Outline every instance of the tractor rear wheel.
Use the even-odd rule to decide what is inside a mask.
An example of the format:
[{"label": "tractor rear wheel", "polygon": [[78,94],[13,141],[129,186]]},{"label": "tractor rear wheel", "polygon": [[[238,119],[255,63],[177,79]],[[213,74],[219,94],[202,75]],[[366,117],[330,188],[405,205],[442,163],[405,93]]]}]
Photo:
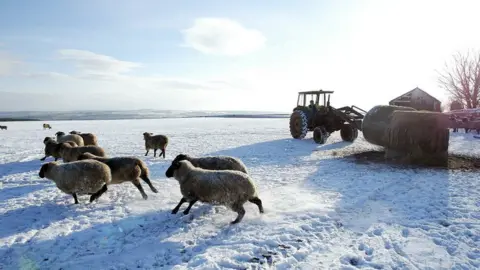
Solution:
[{"label": "tractor rear wheel", "polygon": [[303,139],[306,135],[308,131],[308,120],[306,115],[303,111],[299,110],[296,110],[291,114],[290,119],[290,132],[293,138],[298,139]]},{"label": "tractor rear wheel", "polygon": [[318,144],[323,144],[325,143],[327,138],[327,134],[324,128],[322,127],[316,127],[313,131],[313,140]]},{"label": "tractor rear wheel", "polygon": [[340,131],[340,134],[343,141],[352,142],[358,137],[358,131],[355,127],[348,123],[344,123]]}]

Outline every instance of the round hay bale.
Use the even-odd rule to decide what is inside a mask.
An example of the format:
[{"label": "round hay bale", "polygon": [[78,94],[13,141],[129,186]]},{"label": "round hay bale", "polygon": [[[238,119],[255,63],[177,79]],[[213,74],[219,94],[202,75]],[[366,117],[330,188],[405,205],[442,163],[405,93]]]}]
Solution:
[{"label": "round hay bale", "polygon": [[449,120],[448,115],[436,112],[420,111],[394,111],[391,116],[391,122],[385,133],[386,145],[386,158],[399,158],[409,163],[419,164],[440,165],[445,165],[448,161],[449,131]]},{"label": "round hay bale", "polygon": [[392,113],[396,111],[416,111],[414,108],[401,106],[385,105],[377,105],[367,112],[363,120],[362,125],[362,130],[363,136],[367,142],[380,146],[385,146],[386,143],[385,138],[385,132],[390,125],[391,117]]}]

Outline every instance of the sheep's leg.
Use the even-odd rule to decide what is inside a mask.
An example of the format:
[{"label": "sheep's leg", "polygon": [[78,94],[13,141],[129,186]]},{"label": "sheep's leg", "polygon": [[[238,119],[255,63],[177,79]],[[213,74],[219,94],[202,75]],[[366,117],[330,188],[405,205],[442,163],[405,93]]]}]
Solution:
[{"label": "sheep's leg", "polygon": [[131,182],[137,187],[137,188],[140,192],[144,200],[147,200],[148,197],[140,183],[139,179],[136,179]]},{"label": "sheep's leg", "polygon": [[186,199],[182,197],[182,198],[175,208],[173,209],[171,213],[174,214],[176,214],[181,206],[182,204],[186,202]]},{"label": "sheep's leg", "polygon": [[255,198],[249,199],[249,202],[256,204],[258,206],[259,210],[260,213],[264,213],[263,205],[262,204],[262,200],[261,202],[260,198],[256,197]]},{"label": "sheep's leg", "polygon": [[145,155],[146,157],[148,154],[150,149],[147,149]]},{"label": "sheep's leg", "polygon": [[162,152],[160,153],[159,157],[163,155],[163,158],[165,158],[165,149],[161,149]]},{"label": "sheep's leg", "polygon": [[95,200],[96,200],[104,193],[108,190],[107,186],[105,183],[102,188],[98,191],[92,195],[91,195],[90,199],[90,203],[94,201]]},{"label": "sheep's leg", "polygon": [[156,157],[156,155],[157,149],[155,147],[154,152],[154,157]]},{"label": "sheep's leg", "polygon": [[75,204],[79,204],[78,200],[77,195],[76,193],[72,193],[73,199],[74,197],[74,202]]},{"label": "sheep's leg", "polygon": [[158,191],[153,185],[150,180],[146,175],[143,175],[139,177],[144,181],[144,182],[148,184],[148,185],[152,191],[152,192],[157,193],[158,193]]},{"label": "sheep's leg", "polygon": [[233,222],[232,220],[231,224],[235,224],[240,222],[243,218],[246,212],[243,206],[243,203],[236,203],[232,206],[232,210],[238,213],[237,217]]},{"label": "sheep's leg", "polygon": [[186,215],[188,214],[191,208],[198,200],[199,199],[195,199],[191,201],[190,200],[188,207],[184,210],[183,214]]}]

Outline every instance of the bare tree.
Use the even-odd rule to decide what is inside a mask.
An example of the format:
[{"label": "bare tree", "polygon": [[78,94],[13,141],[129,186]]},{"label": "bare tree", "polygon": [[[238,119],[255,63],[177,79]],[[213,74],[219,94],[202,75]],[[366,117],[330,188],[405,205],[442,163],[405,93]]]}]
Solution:
[{"label": "bare tree", "polygon": [[443,73],[439,73],[439,77],[438,81],[441,87],[445,89],[453,100],[460,101],[467,108],[477,108],[480,103],[480,52],[473,52],[469,51],[464,54],[458,52],[453,55],[453,60],[451,65],[445,64],[445,69]]}]

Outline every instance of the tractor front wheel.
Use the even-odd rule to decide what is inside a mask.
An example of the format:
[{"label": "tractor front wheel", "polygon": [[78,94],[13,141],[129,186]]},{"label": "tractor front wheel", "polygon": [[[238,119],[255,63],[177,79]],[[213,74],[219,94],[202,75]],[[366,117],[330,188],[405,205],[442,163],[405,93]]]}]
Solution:
[{"label": "tractor front wheel", "polygon": [[340,134],[343,141],[352,142],[358,137],[358,131],[355,127],[348,123],[345,123],[342,127],[340,131]]},{"label": "tractor front wheel", "polygon": [[328,135],[324,128],[322,127],[316,127],[313,131],[313,140],[318,144],[323,144],[325,143],[328,136]]},{"label": "tractor front wheel", "polygon": [[308,120],[306,115],[303,111],[297,110],[296,110],[291,114],[290,121],[290,132],[293,138],[298,139],[303,139],[306,135],[308,131]]}]

